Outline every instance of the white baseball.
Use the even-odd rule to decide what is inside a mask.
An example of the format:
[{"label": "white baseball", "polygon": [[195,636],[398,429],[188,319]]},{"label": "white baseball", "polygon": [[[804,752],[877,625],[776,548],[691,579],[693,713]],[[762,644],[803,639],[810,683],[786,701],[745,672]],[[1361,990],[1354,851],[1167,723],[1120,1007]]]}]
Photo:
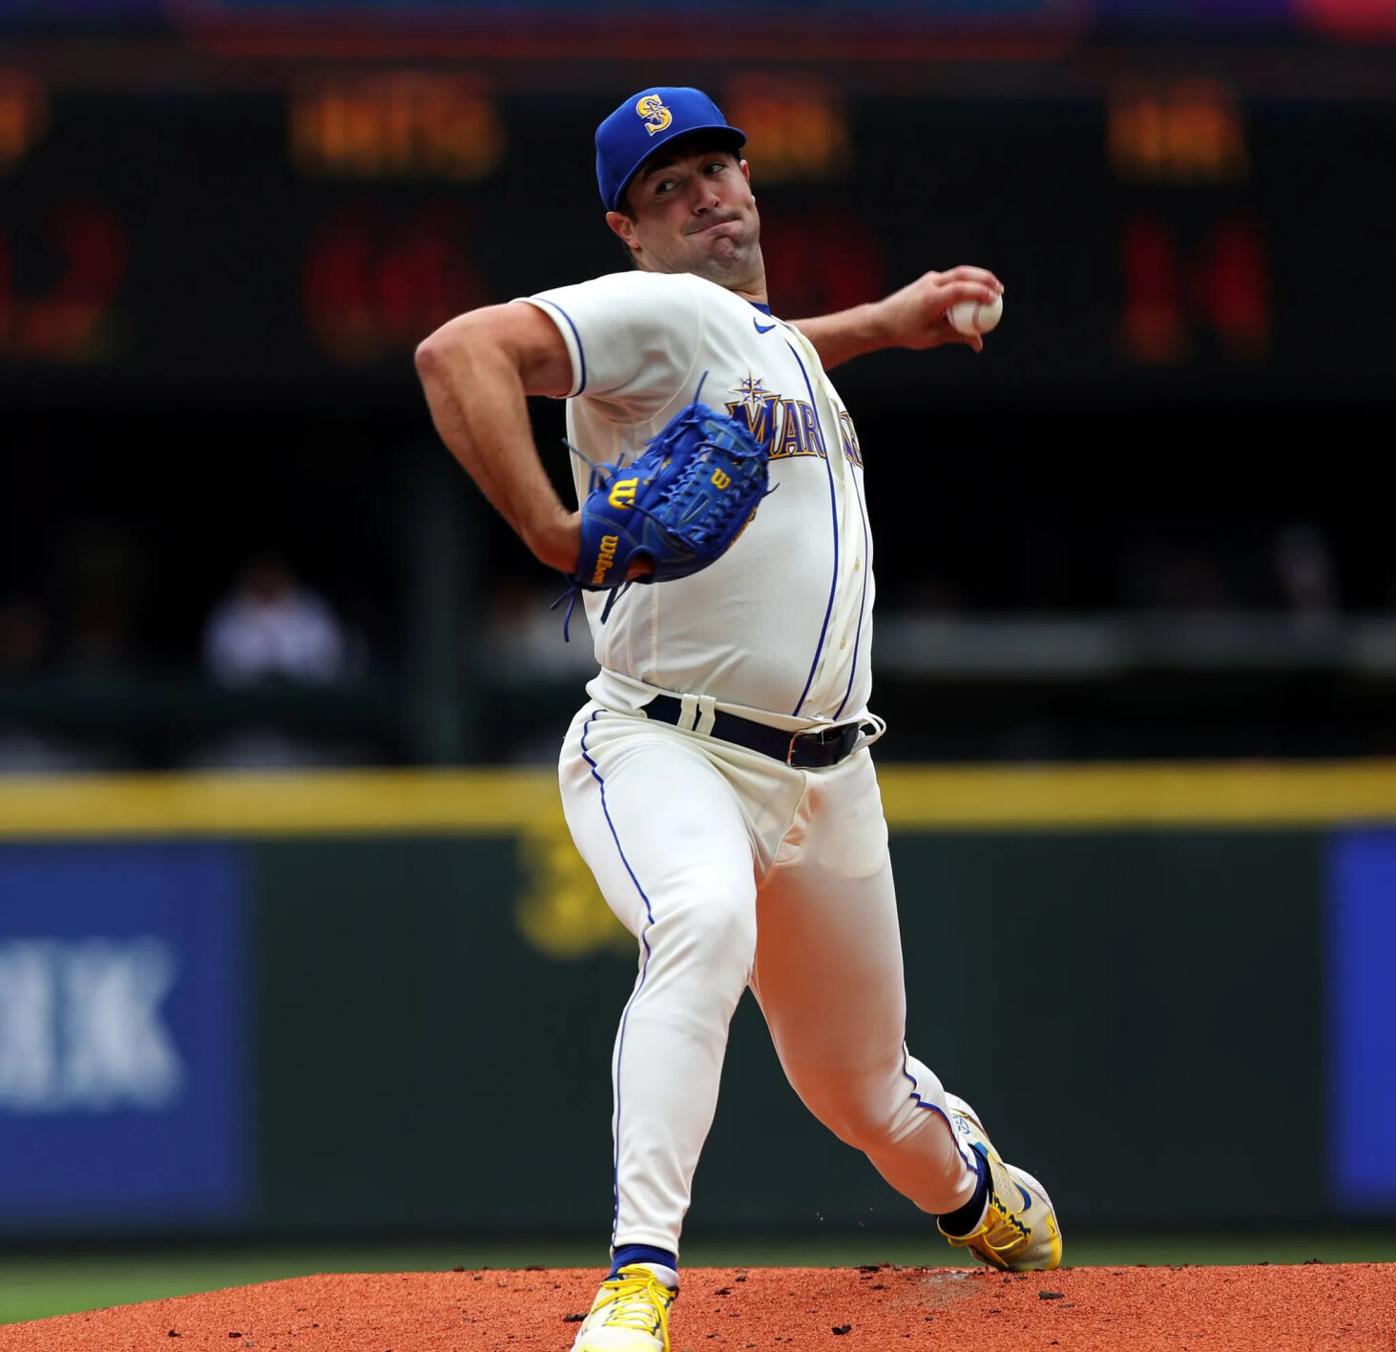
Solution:
[{"label": "white baseball", "polygon": [[969,335],[988,333],[998,325],[1002,314],[1003,304],[1001,294],[988,304],[975,301],[963,301],[956,304],[946,313],[952,327],[962,334]]}]

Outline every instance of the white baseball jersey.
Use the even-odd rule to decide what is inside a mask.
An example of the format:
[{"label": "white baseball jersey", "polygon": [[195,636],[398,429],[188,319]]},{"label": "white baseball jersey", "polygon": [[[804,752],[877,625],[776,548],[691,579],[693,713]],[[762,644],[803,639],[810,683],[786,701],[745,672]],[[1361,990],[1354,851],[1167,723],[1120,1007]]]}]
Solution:
[{"label": "white baseball jersey", "polygon": [[[602,625],[603,595],[586,597],[600,671],[560,750],[559,782],[568,828],[614,914],[638,939],[639,970],[613,1046],[615,1213],[611,1240],[614,1259],[638,1248],[668,1281],[704,1140],[712,1123],[732,1015],[747,985],[756,991],[782,1066],[803,1103],[919,1207],[936,1215],[960,1212],[978,1195],[980,1170],[956,1136],[944,1087],[907,1049],[905,987],[886,823],[870,753],[881,720],[867,712],[873,584],[861,456],[853,426],[808,340],[765,310],[697,276],[628,272],[526,298],[552,317],[572,359],[567,433],[594,460],[627,465],[694,395],[744,422],[767,450],[772,490],[723,558],[690,577],[627,589]],[[811,770],[711,734],[715,711],[785,728],[859,720],[859,748],[833,765]],[[685,697],[681,723],[633,716],[658,690]],[[590,472],[574,466],[579,498]]]},{"label": "white baseball jersey", "polygon": [[[807,339],[766,310],[697,275],[630,271],[522,298],[551,316],[567,346],[574,374],[567,405],[568,439],[593,460],[626,465],[701,388],[701,401],[744,422],[768,452],[771,492],[760,505],[755,519],[715,564],[687,578],[628,588],[602,625],[603,594],[587,593],[585,605],[601,672],[587,690],[610,709],[637,708],[657,690],[710,697],[718,707],[790,728],[864,715],[871,685],[872,542],[865,506],[862,457],[853,424]],[[573,467],[579,499],[586,493],[589,469],[578,460]]]}]

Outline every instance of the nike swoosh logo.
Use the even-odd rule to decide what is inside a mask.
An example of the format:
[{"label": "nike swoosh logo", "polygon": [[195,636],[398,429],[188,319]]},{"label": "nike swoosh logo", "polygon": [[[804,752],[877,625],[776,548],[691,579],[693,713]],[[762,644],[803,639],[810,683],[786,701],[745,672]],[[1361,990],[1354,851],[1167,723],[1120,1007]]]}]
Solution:
[{"label": "nike swoosh logo", "polygon": [[764,334],[778,326],[774,324],[763,326],[753,318],[753,322],[755,329],[758,334]]}]

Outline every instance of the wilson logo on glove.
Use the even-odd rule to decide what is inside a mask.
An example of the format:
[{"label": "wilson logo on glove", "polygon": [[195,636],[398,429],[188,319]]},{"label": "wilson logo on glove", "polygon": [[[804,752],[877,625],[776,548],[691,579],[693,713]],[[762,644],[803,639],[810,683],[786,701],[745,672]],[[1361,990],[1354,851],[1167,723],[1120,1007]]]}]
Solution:
[{"label": "wilson logo on glove", "polygon": [[[716,562],[751,521],[760,502],[769,491],[767,453],[744,424],[699,402],[701,380],[694,401],[681,410],[648,444],[644,452],[626,467],[623,480],[620,466],[594,463],[574,447],[570,449],[592,467],[588,493],[581,506],[581,544],[577,572],[568,576],[572,587],[554,605],[569,601],[564,623],[565,639],[578,594],[583,590],[610,590],[601,617],[603,624],[632,581],[660,582],[691,575]],[[633,564],[643,560],[652,565],[648,576],[629,578]]]},{"label": "wilson logo on glove", "polygon": [[614,481],[607,498],[611,506],[623,510],[633,505],[637,491],[638,479],[634,478]]},{"label": "wilson logo on glove", "polygon": [[606,574],[610,569],[613,563],[619,543],[619,538],[613,535],[603,536],[600,542],[596,566],[592,579],[592,586],[602,586]]}]

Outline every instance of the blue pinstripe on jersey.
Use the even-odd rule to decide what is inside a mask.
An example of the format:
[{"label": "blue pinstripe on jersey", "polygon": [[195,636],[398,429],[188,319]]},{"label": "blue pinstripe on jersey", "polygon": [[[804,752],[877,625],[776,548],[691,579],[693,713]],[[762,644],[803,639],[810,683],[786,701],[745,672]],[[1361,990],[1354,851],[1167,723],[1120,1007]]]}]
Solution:
[{"label": "blue pinstripe on jersey", "polygon": [[[839,523],[832,467],[829,460],[830,451],[826,444],[824,448],[824,460],[829,480],[830,502],[833,527],[834,554],[833,573],[829,597],[815,653],[804,688],[795,707],[792,711],[792,716],[798,716],[808,695],[825,641],[836,592],[839,573]],[[789,348],[799,366],[809,394],[811,410],[817,410],[818,406],[807,371],[795,347],[786,340]],[[820,428],[820,438],[823,443],[823,430],[818,421],[816,413],[816,426]]]},{"label": "blue pinstripe on jersey", "polygon": [[857,664],[862,625],[866,611],[866,600],[868,576],[870,571],[868,526],[866,508],[856,479],[850,471],[850,477],[853,485],[863,527],[864,545],[863,557],[864,561],[862,585],[860,594],[859,615],[849,672],[849,676],[844,696],[833,717],[837,720],[842,714],[850,696]]}]

